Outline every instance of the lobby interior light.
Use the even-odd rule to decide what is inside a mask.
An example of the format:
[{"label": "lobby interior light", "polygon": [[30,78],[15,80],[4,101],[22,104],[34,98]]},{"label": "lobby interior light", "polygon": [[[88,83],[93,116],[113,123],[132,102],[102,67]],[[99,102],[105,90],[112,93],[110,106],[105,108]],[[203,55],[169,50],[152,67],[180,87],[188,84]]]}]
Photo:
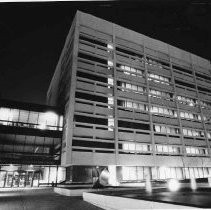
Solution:
[{"label": "lobby interior light", "polygon": [[176,179],[170,179],[168,182],[168,186],[169,190],[175,192],[173,191],[178,191],[180,187],[180,184],[178,180]]},{"label": "lobby interior light", "polygon": [[43,130],[47,129],[46,128],[46,124],[44,123],[40,124],[39,124],[37,128]]},{"label": "lobby interior light", "polygon": [[56,113],[49,111],[50,112],[46,112],[45,115],[46,120],[52,121],[56,120],[58,116],[57,115]]}]

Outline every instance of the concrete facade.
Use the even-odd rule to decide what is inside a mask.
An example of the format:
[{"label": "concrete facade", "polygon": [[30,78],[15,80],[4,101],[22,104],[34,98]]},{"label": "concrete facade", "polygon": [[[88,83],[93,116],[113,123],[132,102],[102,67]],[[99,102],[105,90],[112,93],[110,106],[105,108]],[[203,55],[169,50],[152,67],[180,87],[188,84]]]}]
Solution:
[{"label": "concrete facade", "polygon": [[[62,146],[62,166],[68,167],[77,166],[91,167],[102,166],[108,167],[113,166],[125,171],[135,170],[136,177],[128,180],[140,180],[146,176],[148,169],[152,179],[160,179],[163,172],[168,179],[167,173],[176,174],[178,169],[180,178],[190,178],[193,170],[196,177],[206,177],[211,171],[210,151],[211,127],[209,120],[211,116],[211,84],[211,65],[209,61],[198,56],[167,44],[122,27],[118,25],[78,11],[72,24],[47,94],[48,104],[63,107],[64,115],[64,122]],[[139,169],[143,174],[139,179]],[[120,181],[125,180],[121,175]]]}]

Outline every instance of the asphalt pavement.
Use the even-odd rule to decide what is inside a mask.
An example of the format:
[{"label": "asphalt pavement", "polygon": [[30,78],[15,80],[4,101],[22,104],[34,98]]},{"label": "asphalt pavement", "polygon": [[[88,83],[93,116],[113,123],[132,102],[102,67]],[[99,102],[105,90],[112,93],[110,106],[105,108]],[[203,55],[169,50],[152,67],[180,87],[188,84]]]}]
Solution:
[{"label": "asphalt pavement", "polygon": [[51,189],[25,189],[23,190],[5,191],[0,191],[0,210],[102,210],[102,209],[83,201],[82,197],[72,197],[64,196],[57,194]]}]

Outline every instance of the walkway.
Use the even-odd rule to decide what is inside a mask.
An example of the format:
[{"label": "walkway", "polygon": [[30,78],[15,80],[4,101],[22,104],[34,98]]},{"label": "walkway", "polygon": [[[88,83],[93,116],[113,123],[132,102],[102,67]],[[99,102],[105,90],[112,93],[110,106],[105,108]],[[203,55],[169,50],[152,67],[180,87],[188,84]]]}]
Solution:
[{"label": "walkway", "polygon": [[64,196],[54,193],[52,189],[23,189],[25,190],[13,191],[0,191],[0,210],[67,210],[102,210],[102,209],[94,206],[82,200],[82,197],[68,197]]}]

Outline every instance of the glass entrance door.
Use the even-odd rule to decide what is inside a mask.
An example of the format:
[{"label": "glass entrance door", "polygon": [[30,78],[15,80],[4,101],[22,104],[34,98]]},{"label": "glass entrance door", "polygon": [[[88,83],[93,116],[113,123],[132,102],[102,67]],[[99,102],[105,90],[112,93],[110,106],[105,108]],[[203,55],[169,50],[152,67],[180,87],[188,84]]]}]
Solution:
[{"label": "glass entrance door", "polygon": [[26,172],[19,172],[19,187],[25,187],[26,176]]},{"label": "glass entrance door", "polygon": [[19,185],[19,174],[16,170],[14,173],[13,182],[13,186],[11,187],[18,187]]},{"label": "glass entrance door", "polygon": [[34,172],[33,171],[29,171],[26,173],[26,177],[25,182],[26,187],[32,187],[33,183],[33,178]]},{"label": "glass entrance door", "polygon": [[5,185],[5,187],[12,187],[13,185],[13,172],[10,171],[8,172],[7,173]]},{"label": "glass entrance door", "polygon": [[6,171],[0,171],[0,186],[1,188],[6,186],[5,185],[5,184],[7,173]]}]

